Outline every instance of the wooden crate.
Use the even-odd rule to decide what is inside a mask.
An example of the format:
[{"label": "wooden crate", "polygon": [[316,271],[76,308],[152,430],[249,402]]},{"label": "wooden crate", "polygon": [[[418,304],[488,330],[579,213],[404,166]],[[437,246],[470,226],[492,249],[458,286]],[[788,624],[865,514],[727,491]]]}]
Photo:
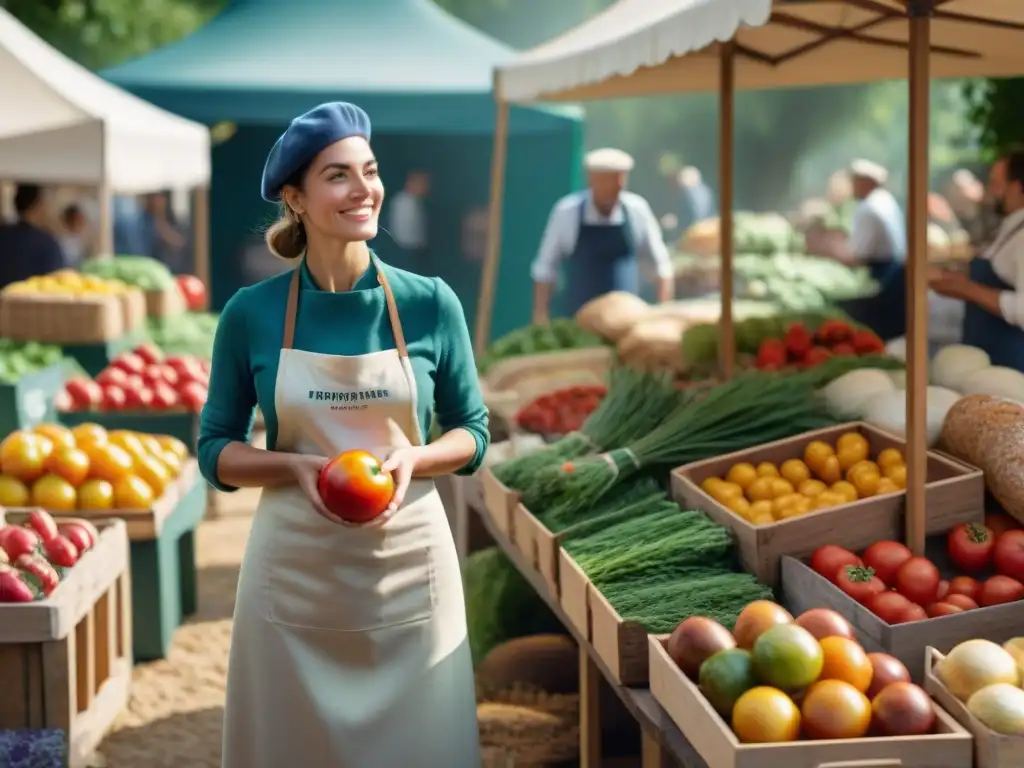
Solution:
[{"label": "wooden crate", "polygon": [[[57,729],[67,733],[70,766],[81,766],[129,701],[132,669],[132,609],[128,541],[124,524],[116,520],[100,522],[97,543],[68,573],[64,581],[46,599],[26,604],[0,604],[0,679],[4,693],[0,700],[0,729]],[[4,515],[9,522],[18,522],[23,513],[9,510]]]},{"label": "wooden crate", "polygon": [[27,373],[14,382],[0,384],[0,435],[5,436],[16,430],[30,428],[42,423],[56,422],[57,414],[55,403],[56,396],[63,388],[70,366],[66,360],[49,367]]},{"label": "wooden crate", "polygon": [[711,768],[881,768],[890,766],[904,768],[970,768],[972,752],[972,736],[940,707],[936,707],[937,720],[935,734],[918,737],[881,737],[844,740],[828,740],[765,744],[741,744],[731,728],[709,704],[695,683],[685,676],[667,654],[661,638],[652,636],[648,638],[651,692],[696,751]]},{"label": "wooden crate", "polygon": [[8,294],[0,297],[0,333],[13,340],[65,344],[102,342],[118,338],[126,334],[125,314],[121,300],[115,295],[77,296],[30,294]]},{"label": "wooden crate", "polygon": [[[788,458],[801,458],[806,445],[815,439],[833,444],[844,433],[856,431],[868,438],[871,456],[877,456],[882,449],[893,447],[905,452],[905,441],[860,422],[854,422],[807,433],[754,448],[683,466],[671,471],[672,495],[683,507],[703,509],[710,518],[735,532],[742,566],[764,583],[774,586],[779,580],[779,561],[784,554],[803,558],[824,544],[835,544],[859,551],[878,539],[903,539],[906,495],[904,491],[859,500],[850,504],[815,512],[767,525],[754,525],[715,501],[699,487],[706,478],[724,476],[733,464],[743,461],[757,463],[767,461],[779,464]],[[958,523],[979,522],[984,519],[984,479],[981,471],[930,451],[927,458],[928,478],[926,485],[927,533],[945,532]]]},{"label": "wooden crate", "polygon": [[592,636],[592,630],[589,593],[589,580],[570,555],[564,550],[559,549],[559,566],[560,604],[573,627],[584,640],[589,641]]},{"label": "wooden crate", "polygon": [[965,704],[955,697],[937,676],[934,670],[935,665],[944,658],[943,654],[930,646],[926,650],[924,687],[928,692],[955,720],[974,736],[974,768],[1019,768],[1024,765],[1024,737],[1003,735],[995,732],[979,721],[969,712]]},{"label": "wooden crate", "polygon": [[185,463],[182,473],[150,509],[126,510],[77,511],[70,513],[50,512],[56,517],[77,516],[96,521],[119,518],[125,524],[131,546],[132,596],[135,626],[133,652],[137,661],[148,661],[164,658],[169,650],[173,633],[187,617],[197,610],[197,572],[195,556],[195,530],[206,514],[207,484],[199,477],[196,461],[192,459]]},{"label": "wooden crate", "polygon": [[881,651],[895,656],[906,666],[915,682],[920,683],[924,680],[925,648],[933,646],[945,654],[956,645],[969,639],[982,638],[1001,643],[1020,635],[1024,620],[1024,602],[1016,602],[982,608],[905,624],[889,625],[801,561],[792,557],[784,557],[782,563],[782,602],[791,613],[797,615],[812,608],[831,608],[845,617],[853,626],[857,639],[868,652]]},{"label": "wooden crate", "polygon": [[123,324],[126,332],[132,333],[144,330],[147,322],[147,306],[144,292],[136,288],[131,288],[117,296],[120,302],[124,320]]},{"label": "wooden crate", "polygon": [[512,521],[512,539],[515,545],[530,566],[537,570],[537,554],[535,529],[544,527],[537,519],[522,503],[518,503],[513,510]]},{"label": "wooden crate", "polygon": [[148,290],[144,292],[145,298],[146,312],[148,316],[160,318],[179,315],[186,311],[186,302],[179,288],[175,285],[163,290]]},{"label": "wooden crate", "polygon": [[647,685],[649,670],[647,631],[643,625],[634,621],[623,620],[614,608],[594,585],[588,583],[587,592],[591,625],[591,641],[599,657],[607,666],[615,681],[622,685],[634,686]]},{"label": "wooden crate", "polygon": [[484,508],[499,530],[511,539],[513,535],[513,520],[515,509],[520,501],[520,494],[506,486],[497,479],[490,468],[483,468],[479,474],[483,492]]}]

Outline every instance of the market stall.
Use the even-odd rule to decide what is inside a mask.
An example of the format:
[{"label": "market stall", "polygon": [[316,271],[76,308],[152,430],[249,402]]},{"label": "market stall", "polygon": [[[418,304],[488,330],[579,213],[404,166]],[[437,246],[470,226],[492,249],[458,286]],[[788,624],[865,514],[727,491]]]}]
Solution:
[{"label": "market stall", "polygon": [[[924,555],[925,536],[980,523],[982,503],[976,478],[953,517],[948,519],[928,491],[935,482],[961,481],[962,471],[938,468],[927,450],[928,421],[942,423],[951,401],[934,416],[927,384],[925,255],[926,249],[928,71],[938,76],[1011,75],[1024,69],[1014,41],[1024,23],[1024,11],[996,3],[912,3],[908,11],[902,4],[787,2],[724,0],[695,7],[688,3],[649,4],[624,0],[567,34],[526,54],[497,73],[496,88],[500,117],[508,100],[580,100],[719,88],[722,96],[721,241],[723,304],[719,353],[725,379],[730,377],[735,359],[732,316],[731,123],[733,89],[843,83],[910,76],[911,114],[910,203],[908,207],[909,251],[907,369],[899,397],[905,404],[903,418],[893,417],[893,394],[875,407],[878,420],[889,419],[886,432],[902,431],[907,443],[897,449],[902,461],[882,466],[885,450],[876,448],[856,424],[846,425],[836,444],[804,437],[800,449],[820,443],[809,458],[794,447],[779,463],[769,462],[777,474],[784,463],[799,460],[805,468],[816,453],[828,460],[824,475],[807,477],[807,481],[851,484],[854,502],[885,495],[877,487],[903,483],[907,491],[897,490],[901,513],[881,512],[887,532],[874,537],[906,538],[910,554]],[[551,534],[550,499],[526,499],[527,491],[489,480],[484,473],[484,504],[517,546],[537,552],[534,519],[550,518],[541,528]],[[613,442],[595,465],[588,461],[586,480],[599,479],[600,463],[618,472],[638,470],[645,460],[632,445],[626,455],[621,442]],[[840,473],[842,444],[864,446],[862,458],[879,470],[862,490]],[[495,146],[491,237],[500,229],[500,195],[504,170],[502,148]],[[492,241],[481,290],[481,309],[490,305],[498,250]],[[745,515],[763,499],[760,492],[731,498],[733,517]],[[794,527],[810,531],[830,513],[793,513]],[[775,536],[749,534],[745,525],[731,526],[740,540],[755,549]],[[584,578],[593,632],[598,635],[595,596],[604,593]],[[938,765],[919,753],[887,756],[907,764]],[[962,737],[937,748],[964,758]],[[864,760],[884,757],[879,744],[865,745]],[[562,569],[556,569],[564,603],[567,585]],[[704,488],[701,509],[709,513],[711,491]],[[478,345],[487,337],[485,320],[477,329]],[[584,765],[597,760],[583,743]],[[562,466],[578,472],[581,466],[570,458]],[[963,618],[964,627],[979,627],[973,616]],[[841,610],[826,594],[821,603]],[[800,761],[804,752],[794,751],[785,754]],[[770,523],[778,528],[789,524],[788,518]],[[564,566],[566,548],[556,545]],[[958,732],[945,719],[944,732]],[[733,463],[759,469],[737,457]],[[786,553],[800,558],[810,551]],[[990,639],[1006,640],[993,630]],[[679,724],[684,710],[674,711]],[[530,490],[541,485],[534,477]]]},{"label": "market stall", "polygon": [[100,254],[113,254],[111,199],[112,194],[134,194],[172,189],[195,189],[194,217],[197,273],[206,285],[209,275],[207,186],[210,178],[210,135],[206,127],[166,112],[110,84],[51,47],[4,10],[0,8],[0,92],[6,104],[18,104],[17,109],[5,109],[0,122],[0,180],[96,186],[100,191]]}]

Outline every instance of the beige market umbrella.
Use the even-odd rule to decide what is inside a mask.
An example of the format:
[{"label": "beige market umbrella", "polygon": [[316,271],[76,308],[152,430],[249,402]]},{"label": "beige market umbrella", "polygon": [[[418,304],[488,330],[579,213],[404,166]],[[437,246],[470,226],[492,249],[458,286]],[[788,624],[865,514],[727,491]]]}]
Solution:
[{"label": "beige market umbrella", "polygon": [[1015,0],[622,0],[556,39],[521,54],[496,72],[495,91],[499,113],[493,164],[490,239],[481,288],[476,344],[481,347],[488,336],[499,253],[507,112],[508,102],[575,101],[719,89],[722,102],[720,147],[723,362],[728,374],[733,354],[731,303],[732,246],[733,102],[735,88],[757,89],[838,84],[909,78],[910,136],[908,215],[908,542],[919,551],[923,549],[926,459],[925,426],[927,371],[927,210],[929,77],[1013,76],[1024,71],[1024,1]]}]

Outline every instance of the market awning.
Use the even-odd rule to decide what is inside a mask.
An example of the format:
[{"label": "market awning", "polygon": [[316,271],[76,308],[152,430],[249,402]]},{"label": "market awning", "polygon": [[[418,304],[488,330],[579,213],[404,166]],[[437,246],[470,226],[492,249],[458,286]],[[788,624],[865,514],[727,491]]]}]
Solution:
[{"label": "market awning", "polygon": [[[575,101],[656,94],[716,90],[719,82],[719,42],[735,42],[735,86],[740,89],[830,85],[906,78],[908,34],[906,0],[621,0],[565,35],[523,53],[498,69],[500,96],[514,102],[534,100]],[[1024,3],[1019,0],[937,0],[931,23],[931,72],[933,77],[1019,76],[1024,49]]]},{"label": "market awning", "polygon": [[208,183],[210,176],[210,139],[207,127],[173,115],[119,89],[56,51],[4,10],[0,8],[0,100],[5,106],[0,111],[0,179],[58,183],[105,184],[116,192],[135,193],[170,188],[186,188]]}]

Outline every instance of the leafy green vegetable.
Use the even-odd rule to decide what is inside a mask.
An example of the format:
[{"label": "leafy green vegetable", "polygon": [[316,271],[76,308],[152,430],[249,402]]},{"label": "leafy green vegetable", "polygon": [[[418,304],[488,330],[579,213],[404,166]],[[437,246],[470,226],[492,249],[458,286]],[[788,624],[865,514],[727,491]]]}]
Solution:
[{"label": "leafy green vegetable", "polygon": [[91,259],[85,261],[80,268],[83,273],[110,279],[117,279],[123,282],[146,291],[157,291],[168,290],[176,285],[175,278],[165,264],[149,257],[139,256],[120,255],[113,258]]},{"label": "leafy green vegetable", "polygon": [[551,321],[550,325],[538,326],[532,325],[517,329],[494,341],[478,362],[479,372],[484,373],[498,362],[519,356],[570,349],[596,347],[606,343],[600,337],[582,329],[575,321],[565,318],[559,318]]}]

